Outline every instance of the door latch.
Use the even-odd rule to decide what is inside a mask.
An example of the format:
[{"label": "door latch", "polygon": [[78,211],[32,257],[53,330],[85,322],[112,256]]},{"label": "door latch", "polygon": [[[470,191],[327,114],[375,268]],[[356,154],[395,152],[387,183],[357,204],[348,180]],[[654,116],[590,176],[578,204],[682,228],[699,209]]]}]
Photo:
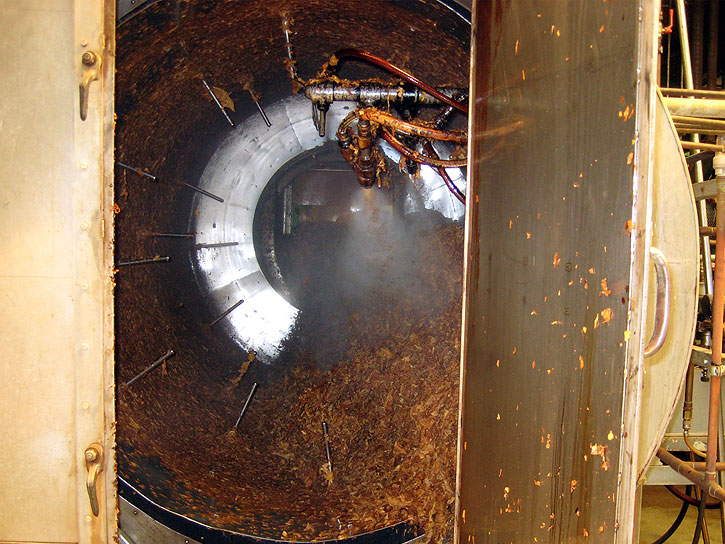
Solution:
[{"label": "door latch", "polygon": [[97,517],[99,514],[99,505],[97,489],[97,482],[99,474],[103,471],[103,448],[100,444],[94,443],[87,447],[84,454],[86,466],[88,472],[87,476],[86,485],[87,490],[93,515]]},{"label": "door latch", "polygon": [[98,80],[100,75],[102,60],[99,55],[92,51],[86,51],[82,57],[82,63],[83,71],[79,87],[80,97],[80,116],[81,120],[85,121],[87,116],[89,97],[89,87],[92,81]]}]

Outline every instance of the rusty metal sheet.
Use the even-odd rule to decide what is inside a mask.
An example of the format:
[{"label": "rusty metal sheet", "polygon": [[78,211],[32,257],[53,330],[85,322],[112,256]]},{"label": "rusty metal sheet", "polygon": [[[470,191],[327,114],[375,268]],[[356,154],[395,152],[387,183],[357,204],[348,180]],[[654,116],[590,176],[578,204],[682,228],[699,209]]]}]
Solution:
[{"label": "rusty metal sheet", "polygon": [[468,215],[467,261],[457,522],[457,541],[483,543],[534,542],[611,542],[615,541],[625,373],[628,358],[630,281],[633,245],[631,235],[635,186],[636,127],[638,95],[639,7],[636,2],[480,2],[474,8],[474,29],[470,163],[472,199]]}]

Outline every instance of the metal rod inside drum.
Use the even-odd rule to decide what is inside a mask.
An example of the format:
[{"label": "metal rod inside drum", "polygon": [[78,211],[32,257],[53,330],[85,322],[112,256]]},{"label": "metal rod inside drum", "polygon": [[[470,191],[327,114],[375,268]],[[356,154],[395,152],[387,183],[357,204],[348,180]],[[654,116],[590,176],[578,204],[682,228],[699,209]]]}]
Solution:
[{"label": "metal rod inside drum", "polygon": [[201,249],[207,249],[216,248],[231,247],[239,245],[239,242],[220,242],[218,243],[202,243],[196,244],[195,248],[198,250]]},{"label": "metal rod inside drum", "polygon": [[201,81],[224,116],[230,125],[234,128],[234,123],[226,112],[223,106],[219,100],[216,95],[204,79],[201,80]]},{"label": "metal rod inside drum", "polygon": [[271,127],[271,122],[265,112],[255,94],[250,90],[250,94],[255,104],[267,127]]},{"label": "metal rod inside drum", "polygon": [[116,266],[127,266],[148,264],[164,262],[169,262],[171,257],[165,256],[162,257],[155,257],[153,258],[122,262],[116,263]]},{"label": "metal rod inside drum", "polygon": [[183,185],[193,190],[211,198],[223,204],[224,200],[224,199],[207,191],[206,191],[188,183],[184,182]]},{"label": "metal rod inside drum", "polygon": [[332,466],[330,448],[328,433],[328,427],[327,422],[322,422],[323,435],[325,444],[325,450],[328,467],[331,474],[332,472]]},{"label": "metal rod inside drum", "polygon": [[148,178],[153,181],[157,181],[157,178],[153,175],[143,171],[139,168],[131,166],[127,164],[117,161],[116,164],[121,167],[125,169],[129,170],[137,174]]},{"label": "metal rod inside drum", "polygon": [[214,325],[229,314],[244,302],[244,299],[242,299],[237,302],[225,311],[212,321],[210,322],[208,326],[210,327]]},{"label": "metal rod inside drum", "polygon": [[175,351],[170,349],[167,353],[154,362],[141,372],[131,379],[125,383],[125,387],[127,387],[156,368],[164,362],[175,355]]},{"label": "metal rod inside drum", "polygon": [[238,428],[238,426],[247,409],[254,394],[258,386],[256,381],[252,386],[251,390],[244,404],[237,420],[234,425],[234,429]]},{"label": "metal rod inside drum", "polygon": [[181,238],[192,238],[194,237],[194,233],[153,233],[149,236],[156,237]]}]

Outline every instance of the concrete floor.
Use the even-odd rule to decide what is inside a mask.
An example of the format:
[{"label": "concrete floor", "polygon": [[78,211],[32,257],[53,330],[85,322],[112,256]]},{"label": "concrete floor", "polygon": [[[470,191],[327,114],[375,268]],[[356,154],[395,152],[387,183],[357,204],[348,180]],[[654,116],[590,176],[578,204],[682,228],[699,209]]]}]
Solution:
[{"label": "concrete floor", "polygon": [[[679,513],[682,504],[680,500],[672,495],[664,486],[645,486],[642,498],[642,508],[640,522],[640,544],[648,544],[653,542],[663,534],[671,525]],[[681,525],[667,542],[667,544],[690,544],[693,538],[697,514],[697,508],[690,505],[686,516]],[[711,544],[719,544],[725,542],[721,536],[719,509],[706,510],[706,520]]]}]

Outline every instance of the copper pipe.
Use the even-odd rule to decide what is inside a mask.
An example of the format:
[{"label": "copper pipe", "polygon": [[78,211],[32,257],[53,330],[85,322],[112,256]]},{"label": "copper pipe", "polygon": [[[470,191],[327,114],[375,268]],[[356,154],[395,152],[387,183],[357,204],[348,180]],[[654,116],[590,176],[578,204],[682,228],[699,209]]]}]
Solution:
[{"label": "copper pipe", "polygon": [[[723,320],[725,310],[725,177],[718,174],[716,206],[716,240],[715,269],[712,322],[713,326],[711,367],[717,368],[722,364]],[[716,477],[717,445],[718,438],[721,380],[719,376],[715,375],[711,377],[708,425],[708,434],[705,478],[709,481],[715,482]]]},{"label": "copper pipe", "polygon": [[439,130],[407,122],[397,118],[380,110],[373,108],[365,108],[358,112],[359,118],[375,122],[393,130],[415,136],[444,141],[449,141],[460,144],[465,144],[467,141],[467,132],[451,130],[449,131]]},{"label": "copper pipe", "polygon": [[692,444],[689,435],[691,424],[693,409],[693,392],[695,367],[692,361],[690,360],[686,376],[682,417],[683,438],[687,446],[692,453],[700,457],[705,458],[706,454],[701,451]]},{"label": "copper pipe", "polygon": [[398,76],[446,104],[451,106],[468,115],[468,105],[460,103],[460,102],[451,98],[440,92],[432,86],[420,80],[408,72],[377,56],[367,51],[351,48],[347,48],[335,52],[327,65],[331,68],[336,67],[340,59],[347,57],[357,58],[371,63],[380,67],[393,74]]},{"label": "copper pipe", "polygon": [[467,166],[467,159],[457,160],[446,160],[436,159],[424,155],[407,147],[390,133],[383,130],[380,136],[405,157],[419,163],[428,164],[432,166],[445,168],[454,167],[463,167]]},{"label": "copper pipe", "polygon": [[[703,461],[682,461],[687,465],[692,468],[698,471],[704,471],[707,463]],[[716,462],[716,471],[725,471],[725,462]]]},{"label": "copper pipe", "polygon": [[712,481],[708,480],[706,476],[688,465],[689,464],[679,459],[667,451],[660,447],[657,451],[657,457],[664,463],[671,467],[683,476],[705,491],[711,496],[721,501],[725,501],[725,489]]},{"label": "copper pipe", "polygon": [[[689,436],[689,430],[685,430],[683,433],[683,439],[688,448],[690,452],[702,458],[706,458],[706,453],[698,449],[692,442]],[[700,470],[704,470],[704,468]]]}]

